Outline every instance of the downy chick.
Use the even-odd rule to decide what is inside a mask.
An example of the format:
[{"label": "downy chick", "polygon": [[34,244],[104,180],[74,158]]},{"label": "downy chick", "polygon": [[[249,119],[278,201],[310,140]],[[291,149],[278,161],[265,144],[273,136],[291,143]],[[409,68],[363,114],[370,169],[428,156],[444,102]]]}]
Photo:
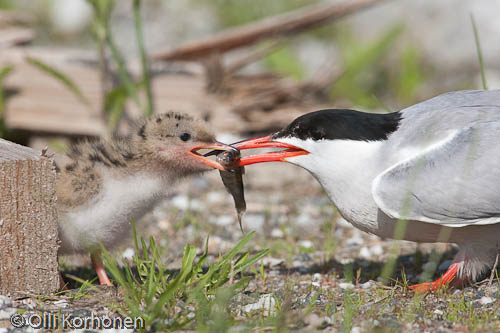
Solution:
[{"label": "downy chick", "polygon": [[69,152],[56,163],[57,176],[56,191],[58,199],[59,231],[61,243],[59,255],[89,253],[101,284],[112,285],[101,263],[99,254],[100,244],[110,250],[129,235],[132,218],[139,219],[146,213],[152,210],[168,193],[177,181],[183,178],[216,168],[223,169],[221,165],[200,155],[196,151],[200,149],[228,149],[228,147],[216,142],[214,135],[205,122],[180,113],[170,112],[153,117],[139,124],[133,135],[128,139],[116,139],[109,142],[101,140],[83,142],[73,146]]}]

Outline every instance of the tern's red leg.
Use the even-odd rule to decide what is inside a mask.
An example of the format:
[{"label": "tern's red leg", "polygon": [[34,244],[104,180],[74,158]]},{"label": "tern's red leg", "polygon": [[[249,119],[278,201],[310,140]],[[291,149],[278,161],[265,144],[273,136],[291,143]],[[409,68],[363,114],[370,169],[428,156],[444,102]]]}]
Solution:
[{"label": "tern's red leg", "polygon": [[91,257],[92,264],[96,272],[99,279],[100,285],[113,286],[105,270],[100,257],[99,253],[93,253],[92,252]]},{"label": "tern's red leg", "polygon": [[448,269],[442,277],[433,282],[427,282],[414,285],[410,286],[409,288],[417,293],[423,293],[436,290],[441,287],[447,286],[456,276],[459,267],[459,263],[453,263]]}]

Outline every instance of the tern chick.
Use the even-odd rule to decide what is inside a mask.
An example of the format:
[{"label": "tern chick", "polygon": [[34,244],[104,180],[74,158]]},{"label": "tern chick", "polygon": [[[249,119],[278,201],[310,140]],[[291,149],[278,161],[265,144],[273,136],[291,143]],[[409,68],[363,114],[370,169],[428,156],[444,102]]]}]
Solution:
[{"label": "tern chick", "polygon": [[109,142],[101,140],[83,142],[73,146],[70,151],[56,162],[57,179],[56,192],[58,198],[59,232],[61,242],[60,255],[89,253],[101,284],[112,285],[103,268],[99,255],[100,243],[110,250],[129,234],[132,218],[139,219],[165,198],[176,182],[183,178],[216,168],[225,170],[220,164],[197,153],[198,149],[232,149],[215,141],[215,137],[205,122],[180,113],[168,112],[154,117],[139,124],[131,137],[127,139],[115,139]]}]

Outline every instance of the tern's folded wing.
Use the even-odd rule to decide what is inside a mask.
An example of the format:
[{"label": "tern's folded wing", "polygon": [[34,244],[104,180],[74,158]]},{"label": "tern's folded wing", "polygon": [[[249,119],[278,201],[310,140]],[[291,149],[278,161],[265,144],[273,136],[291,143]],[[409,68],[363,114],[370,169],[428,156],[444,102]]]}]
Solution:
[{"label": "tern's folded wing", "polygon": [[455,227],[477,224],[491,224],[500,222],[500,124],[493,122],[486,122],[452,132],[446,138],[418,154],[410,158],[395,164],[376,177],[372,185],[372,193],[377,204],[383,212],[394,218],[427,222]]}]

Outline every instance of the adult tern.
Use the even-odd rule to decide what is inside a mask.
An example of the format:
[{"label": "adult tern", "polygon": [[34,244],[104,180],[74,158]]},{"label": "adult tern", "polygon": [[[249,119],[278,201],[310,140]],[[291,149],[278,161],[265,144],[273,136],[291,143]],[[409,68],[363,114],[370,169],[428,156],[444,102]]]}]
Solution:
[{"label": "adult tern", "polygon": [[277,161],[292,163],[309,171],[320,183],[342,216],[357,228],[384,238],[394,238],[397,223],[406,223],[406,231],[397,238],[418,242],[448,242],[458,244],[459,250],[447,272],[436,281],[418,284],[410,288],[420,292],[432,290],[447,284],[459,286],[477,279],[494,264],[500,241],[500,91],[451,91],[394,113],[376,114],[347,110],[321,110],[303,115],[281,130],[273,134],[240,142],[234,145],[238,150],[268,147],[284,148],[283,150],[244,157],[236,164],[242,166],[257,163]]}]

